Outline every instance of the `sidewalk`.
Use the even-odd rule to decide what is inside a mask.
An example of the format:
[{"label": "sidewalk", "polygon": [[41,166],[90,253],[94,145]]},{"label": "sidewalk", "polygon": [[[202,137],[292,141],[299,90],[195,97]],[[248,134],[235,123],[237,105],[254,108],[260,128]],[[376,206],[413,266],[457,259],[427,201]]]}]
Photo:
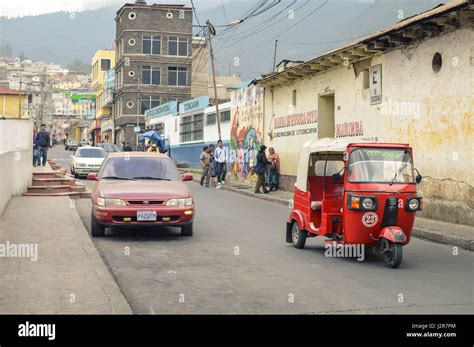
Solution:
[{"label": "sidewalk", "polygon": [[[83,225],[75,208],[74,201],[65,196],[55,197],[23,197],[13,197],[0,221],[0,308],[0,314],[51,314],[58,313],[65,314],[132,313],[128,303],[103,262]],[[15,253],[21,246],[29,245],[23,251],[22,257]]]},{"label": "sidewalk", "polygon": [[[460,247],[474,252],[474,227],[465,225],[453,224],[425,218],[417,217],[415,223],[412,235],[419,238]],[[231,181],[227,181],[222,189],[254,197],[260,199],[277,203],[288,206],[293,199],[293,192],[277,190],[268,194],[255,194],[253,186],[239,182]],[[194,179],[198,183],[200,179],[200,174],[193,173]]]}]

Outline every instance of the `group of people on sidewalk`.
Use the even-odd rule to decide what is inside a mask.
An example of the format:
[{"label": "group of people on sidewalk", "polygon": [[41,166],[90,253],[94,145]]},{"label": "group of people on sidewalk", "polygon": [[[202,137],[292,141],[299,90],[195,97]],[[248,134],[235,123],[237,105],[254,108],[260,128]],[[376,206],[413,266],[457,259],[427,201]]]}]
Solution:
[{"label": "group of people on sidewalk", "polygon": [[33,167],[40,166],[45,166],[47,161],[48,148],[51,148],[51,140],[50,135],[48,131],[46,131],[46,125],[41,123],[40,130],[35,126],[33,128]]},{"label": "group of people on sidewalk", "polygon": [[[217,148],[212,144],[208,146],[204,146],[203,151],[200,156],[200,161],[202,172],[200,182],[201,186],[209,187],[212,180],[213,185],[217,176],[216,188],[220,189],[225,182],[227,170],[227,163],[229,159],[229,152],[228,148],[223,146],[223,142],[219,139]],[[269,156],[266,155],[267,146],[261,144],[256,160],[256,164],[253,168],[253,173],[257,174],[257,180],[255,188],[255,193],[260,193],[261,188],[265,194],[278,189],[279,184],[280,160],[278,155],[273,148],[268,148]]]},{"label": "group of people on sidewalk", "polygon": [[[225,182],[227,170],[227,163],[229,159],[229,152],[228,148],[223,146],[223,143],[220,139],[217,143],[217,149],[213,143],[208,146],[204,146],[203,151],[200,156],[200,160],[202,171],[201,182],[200,182],[203,187],[205,182],[206,187],[209,187],[211,180],[218,190]],[[217,177],[217,184],[215,181]]]},{"label": "group of people on sidewalk", "polygon": [[257,194],[261,193],[260,190],[261,188],[263,192],[265,194],[278,189],[279,182],[280,164],[280,160],[278,155],[272,147],[268,149],[269,154],[267,157],[266,152],[267,148],[265,145],[261,145],[259,151],[257,155],[257,162],[253,170],[254,173],[257,174],[257,180],[255,188],[255,193]]}]

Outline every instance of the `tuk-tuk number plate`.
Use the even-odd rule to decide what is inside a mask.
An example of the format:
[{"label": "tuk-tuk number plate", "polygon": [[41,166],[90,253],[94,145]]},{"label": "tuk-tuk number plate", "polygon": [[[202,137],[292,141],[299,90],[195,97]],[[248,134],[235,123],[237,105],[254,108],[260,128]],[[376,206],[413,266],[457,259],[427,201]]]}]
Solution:
[{"label": "tuk-tuk number plate", "polygon": [[157,219],[157,212],[155,211],[137,211],[137,221],[156,221]]}]

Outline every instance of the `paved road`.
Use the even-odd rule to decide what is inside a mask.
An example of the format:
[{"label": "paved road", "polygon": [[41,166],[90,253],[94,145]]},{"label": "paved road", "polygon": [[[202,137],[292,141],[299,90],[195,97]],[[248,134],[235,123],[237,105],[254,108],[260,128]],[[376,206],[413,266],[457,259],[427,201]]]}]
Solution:
[{"label": "paved road", "polygon": [[[94,239],[94,243],[106,261],[135,313],[397,313],[474,313],[473,284],[473,254],[459,249],[459,255],[453,255],[453,247],[416,239],[404,249],[404,260],[399,269],[393,270],[386,267],[378,256],[370,254],[363,263],[353,259],[326,257],[322,238],[309,239],[304,250],[295,249],[284,241],[285,225],[289,210],[283,206],[226,191],[202,188],[194,183],[189,183],[197,203],[197,213],[193,238],[179,237],[179,231],[171,228],[159,230],[140,229],[136,230],[122,230],[108,229],[106,237]],[[85,226],[89,231],[91,202],[87,199],[78,201],[77,208]],[[68,155],[63,151],[55,149],[51,151],[51,157]]]}]

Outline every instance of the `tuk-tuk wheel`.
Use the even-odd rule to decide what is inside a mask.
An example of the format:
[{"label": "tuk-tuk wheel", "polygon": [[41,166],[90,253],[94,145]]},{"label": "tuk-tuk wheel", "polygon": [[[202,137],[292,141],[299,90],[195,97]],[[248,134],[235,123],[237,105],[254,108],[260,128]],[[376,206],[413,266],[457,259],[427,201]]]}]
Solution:
[{"label": "tuk-tuk wheel", "polygon": [[298,224],[295,220],[292,226],[292,231],[291,236],[294,247],[300,249],[304,248],[306,241],[306,235],[307,237],[306,231],[302,230],[299,229]]},{"label": "tuk-tuk wheel", "polygon": [[394,243],[389,241],[385,239],[383,239],[382,247],[383,251],[384,261],[387,266],[391,268],[398,268],[402,261],[403,252],[402,249],[402,245],[398,243]]}]

